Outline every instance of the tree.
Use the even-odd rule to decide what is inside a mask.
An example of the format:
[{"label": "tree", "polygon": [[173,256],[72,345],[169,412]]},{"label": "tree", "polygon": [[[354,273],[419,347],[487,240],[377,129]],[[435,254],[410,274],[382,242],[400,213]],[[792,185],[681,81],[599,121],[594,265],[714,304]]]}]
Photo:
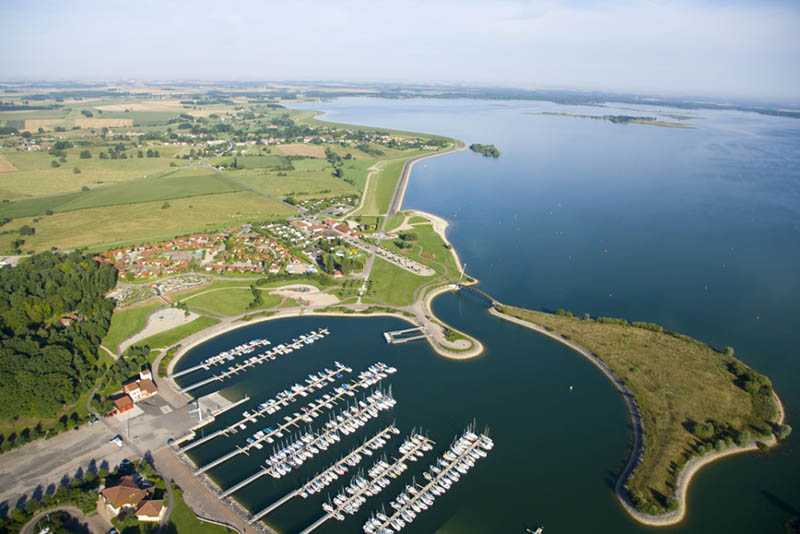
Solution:
[{"label": "tree", "polygon": [[73,170],[73,174],[80,174],[81,172],[79,168],[78,167],[74,167]]},{"label": "tree", "polygon": [[81,187],[81,191],[83,192],[87,192],[91,190],[90,189],[88,186],[85,185]]},{"label": "tree", "polygon": [[35,228],[31,227],[27,225],[23,225],[18,229],[18,233],[21,235],[34,235],[35,233]]},{"label": "tree", "polygon": [[725,356],[731,358],[734,356],[735,352],[734,348],[730,346],[726,346],[728,347],[725,347],[724,352]]},{"label": "tree", "polygon": [[714,425],[708,422],[706,423],[695,423],[691,428],[691,432],[697,437],[704,440],[709,439],[713,436],[715,432]]},{"label": "tree", "polygon": [[778,428],[775,434],[778,439],[783,440],[787,438],[791,434],[792,430],[791,426],[787,424],[781,424]]},{"label": "tree", "polygon": [[60,165],[57,160],[52,160],[51,163],[51,167],[56,168],[60,167]]},{"label": "tree", "polygon": [[745,429],[738,432],[735,439],[736,444],[740,446],[745,446],[749,444],[752,440],[752,435],[750,431]]},{"label": "tree", "polygon": [[170,206],[169,202],[165,201],[162,205],[161,208],[162,210],[170,208]]},{"label": "tree", "polygon": [[81,160],[82,159],[89,159],[93,156],[91,156],[91,152],[88,150],[85,150],[81,151],[79,156]]}]

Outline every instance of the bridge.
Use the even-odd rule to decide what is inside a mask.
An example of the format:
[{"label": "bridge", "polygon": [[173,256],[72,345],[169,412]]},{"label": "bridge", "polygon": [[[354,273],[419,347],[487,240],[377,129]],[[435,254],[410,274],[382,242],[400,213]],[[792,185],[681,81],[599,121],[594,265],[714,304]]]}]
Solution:
[{"label": "bridge", "polygon": [[495,307],[500,305],[501,303],[492,297],[492,296],[480,289],[479,289],[473,285],[467,285],[460,282],[456,284],[459,289],[464,289],[472,292],[484,298],[490,303],[491,307]]}]

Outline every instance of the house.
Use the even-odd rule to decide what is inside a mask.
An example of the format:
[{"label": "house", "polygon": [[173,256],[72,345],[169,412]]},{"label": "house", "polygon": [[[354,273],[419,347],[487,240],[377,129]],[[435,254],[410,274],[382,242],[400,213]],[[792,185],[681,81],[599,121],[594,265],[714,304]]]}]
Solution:
[{"label": "house", "polygon": [[160,522],[165,515],[166,509],[163,505],[163,500],[156,500],[144,500],[136,510],[135,515],[139,521],[150,522]]},{"label": "house", "polygon": [[158,393],[158,390],[150,377],[145,379],[135,380],[123,384],[123,392],[130,397],[130,398],[134,403],[152,396]]},{"label": "house", "polygon": [[134,405],[133,401],[130,396],[124,395],[114,400],[113,401],[114,406],[119,413],[122,413],[132,409]]},{"label": "house", "polygon": [[100,493],[101,498],[111,516],[115,517],[123,511],[136,511],[140,505],[150,494],[149,490],[140,489],[131,476],[123,476],[118,485],[103,489]]}]

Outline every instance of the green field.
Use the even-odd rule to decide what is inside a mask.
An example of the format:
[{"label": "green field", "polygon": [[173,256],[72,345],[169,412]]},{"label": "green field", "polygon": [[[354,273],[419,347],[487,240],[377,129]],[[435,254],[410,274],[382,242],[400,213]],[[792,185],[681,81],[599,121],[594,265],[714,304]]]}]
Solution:
[{"label": "green field", "polygon": [[219,323],[219,320],[209,317],[201,316],[188,323],[152,336],[136,343],[136,345],[148,346],[153,349],[170,347],[184,338],[189,336],[204,329]]},{"label": "green field", "polygon": [[[173,507],[168,522],[175,526],[175,531],[179,534],[225,534],[233,531],[224,527],[198,520],[196,515],[183,499],[183,491],[173,484],[173,490],[175,498]],[[169,531],[169,527],[165,530]]]},{"label": "green field", "polygon": [[299,200],[310,198],[317,198],[352,194],[357,192],[354,187],[340,179],[334,178],[331,174],[331,168],[318,171],[309,170],[301,172],[293,171],[287,172],[285,176],[280,176],[278,171],[256,170],[247,170],[234,173],[232,176],[259,191],[278,197],[292,196]]},{"label": "green field", "polygon": [[0,235],[0,251],[12,251],[11,242],[21,237],[26,240],[21,249],[40,251],[56,247],[61,249],[88,246],[111,246],[118,244],[169,238],[182,233],[212,230],[238,224],[251,220],[265,220],[285,216],[294,212],[290,207],[248,191],[170,200],[168,209],[162,209],[163,201],[141,203],[64,212],[42,217],[36,222],[30,217],[17,219],[4,226],[3,230],[14,230],[23,225],[33,226],[37,232],[32,236],[21,236],[15,232],[10,234]]},{"label": "green field", "polygon": [[568,337],[597,355],[631,390],[641,410],[646,438],[646,447],[642,463],[628,483],[632,492],[639,492],[648,500],[658,502],[673,494],[676,467],[684,465],[687,455],[697,450],[699,439],[688,430],[692,424],[712,421],[718,434],[710,440],[728,437],[736,430],[769,427],[767,413],[748,392],[744,390],[730,369],[735,359],[687,337],[633,327],[503,306],[500,311],[538,324]]},{"label": "green field", "polygon": [[[162,156],[158,158],[136,158],[136,150],[128,150],[128,159],[99,159],[98,153],[106,147],[85,147],[66,149],[67,163],[59,163],[60,167],[54,169],[50,164],[56,158],[45,151],[22,152],[12,151],[3,151],[2,155],[16,167],[17,171],[0,173],[0,199],[9,199],[52,194],[79,190],[84,186],[95,188],[101,185],[124,181],[168,170],[175,154],[181,154],[189,150],[184,146],[156,146]],[[79,153],[86,148],[93,154],[91,159],[79,159]],[[80,174],[73,173],[76,166],[81,170]]]},{"label": "green field", "polygon": [[421,277],[413,274],[381,258],[376,259],[370,274],[371,288],[362,300],[366,302],[371,302],[396,306],[407,306],[413,304],[413,293],[420,286],[431,282],[436,277]]},{"label": "green field", "polygon": [[225,178],[216,172],[202,168],[190,168],[162,176],[148,177],[76,193],[68,193],[52,196],[0,204],[0,217],[9,217],[13,218],[45,215],[46,211],[61,212],[128,204],[141,203],[239,191],[244,190],[242,186]]},{"label": "green field", "polygon": [[263,168],[286,167],[292,166],[292,162],[285,156],[279,155],[272,155],[252,156],[248,155],[246,156],[230,157],[232,156],[216,158],[210,163],[213,165],[222,165],[228,168],[232,166],[235,160],[237,169],[250,169]]},{"label": "green field", "polygon": [[101,343],[113,352],[117,353],[119,344],[143,329],[145,326],[148,315],[153,311],[163,306],[165,304],[159,301],[121,311],[117,310],[113,313],[110,327],[106,336]]},{"label": "green field", "polygon": [[223,315],[238,315],[253,310],[259,310],[271,308],[279,305],[282,299],[278,296],[270,295],[266,291],[262,291],[262,304],[255,308],[249,309],[248,305],[253,301],[253,297],[249,285],[244,287],[233,287],[218,289],[207,289],[203,292],[180,299],[191,309],[200,313],[211,312]]}]

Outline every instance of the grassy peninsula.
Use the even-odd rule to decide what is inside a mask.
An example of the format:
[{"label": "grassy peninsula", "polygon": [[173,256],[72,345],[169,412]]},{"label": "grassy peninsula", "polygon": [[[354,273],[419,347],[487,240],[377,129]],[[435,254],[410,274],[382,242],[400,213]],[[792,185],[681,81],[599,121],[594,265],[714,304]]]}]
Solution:
[{"label": "grassy peninsula", "polygon": [[565,311],[552,314],[502,305],[499,312],[540,326],[591,351],[627,386],[637,403],[642,418],[644,445],[642,457],[626,484],[631,501],[639,512],[655,515],[678,509],[677,480],[687,461],[714,451],[721,452],[733,447],[749,445],[755,440],[769,439],[774,431],[781,437],[790,429],[784,425],[778,426],[779,408],[770,380],[735,358],[731,347],[721,352],[687,336],[667,331],[658,325],[613,318],[578,318]]}]

